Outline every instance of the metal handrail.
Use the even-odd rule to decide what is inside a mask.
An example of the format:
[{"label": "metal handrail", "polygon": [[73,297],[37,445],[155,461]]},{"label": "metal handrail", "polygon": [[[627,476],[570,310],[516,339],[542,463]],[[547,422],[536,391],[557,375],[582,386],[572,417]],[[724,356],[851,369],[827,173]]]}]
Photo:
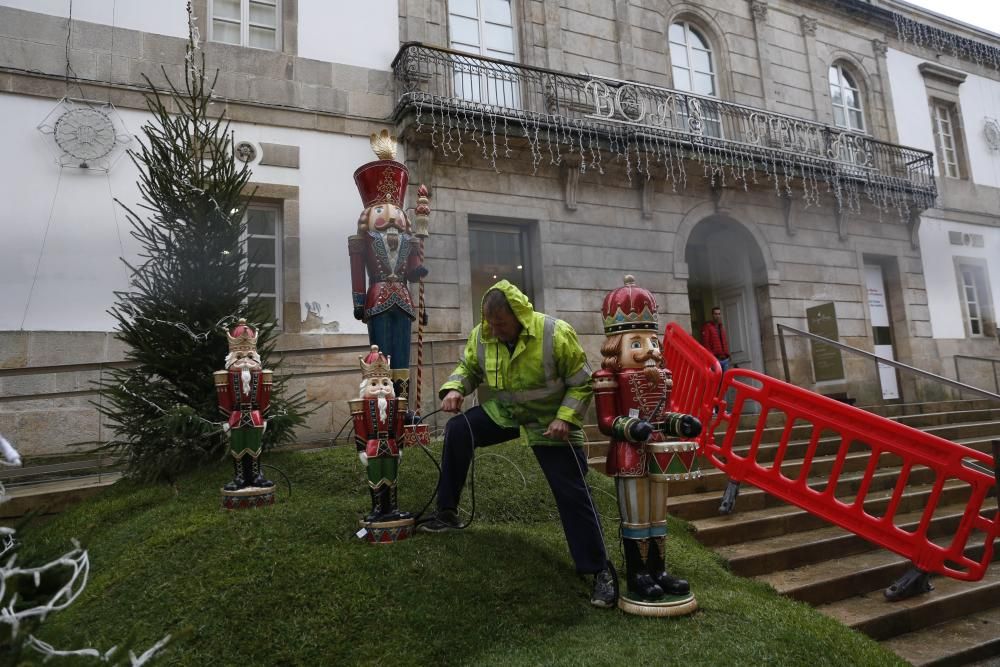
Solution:
[{"label": "metal handrail", "polygon": [[[906,196],[921,209],[934,204],[937,189],[933,169],[933,154],[924,150],[888,143],[834,126],[698,94],[598,76],[578,75],[412,42],[402,44],[392,64],[398,95],[394,118],[398,121],[406,111],[415,111],[417,125],[431,124],[431,142],[453,151],[452,139],[461,140],[463,131],[486,153],[506,152],[507,122],[535,137],[556,135],[556,144],[565,143],[563,151],[578,152],[589,168],[600,168],[600,157],[595,154],[595,140],[620,146],[623,141],[640,142],[644,147],[673,145],[701,160],[717,152],[723,162],[730,159],[747,168],[743,160],[788,165],[804,165],[822,179],[829,179],[836,189],[842,180],[872,184]],[[443,124],[440,138],[434,139],[434,116]],[[645,168],[640,160],[630,166],[641,172],[649,167],[647,155]],[[533,162],[543,159],[532,145]],[[496,134],[502,131],[504,135],[497,146]],[[893,199],[891,205],[902,205],[902,201]],[[487,128],[486,116],[494,120]]]},{"label": "metal handrail", "polygon": [[904,370],[940,383],[995,400],[1000,400],[1000,394],[991,392],[954,380],[893,360],[886,359],[861,349],[786,325],[778,324],[777,328],[779,335],[779,346],[781,351],[783,368],[786,382],[790,382],[790,374],[784,336],[784,331],[788,331],[835,347],[842,350],[868,358],[879,364],[884,364],[900,370]]},{"label": "metal handrail", "polygon": [[968,355],[955,354],[954,357],[954,362],[956,373],[956,379],[961,382],[960,372],[959,359],[967,359],[982,363],[987,362],[991,363],[997,391],[1000,394],[1000,359],[996,359],[979,357]]}]

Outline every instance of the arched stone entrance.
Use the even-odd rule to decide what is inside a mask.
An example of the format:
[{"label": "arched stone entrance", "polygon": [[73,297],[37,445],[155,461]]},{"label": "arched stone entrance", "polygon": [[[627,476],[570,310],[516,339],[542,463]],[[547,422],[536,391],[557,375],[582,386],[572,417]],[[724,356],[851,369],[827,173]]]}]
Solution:
[{"label": "arched stone entrance", "polygon": [[720,307],[728,335],[732,361],[740,367],[769,372],[767,360],[774,359],[773,354],[765,354],[764,333],[768,339],[772,329],[770,300],[768,287],[775,270],[769,269],[770,257],[764,244],[764,250],[755,231],[725,214],[713,213],[692,224],[684,240],[683,255],[687,268],[689,302],[693,331],[697,337],[703,323],[711,319],[711,311],[716,306]]}]

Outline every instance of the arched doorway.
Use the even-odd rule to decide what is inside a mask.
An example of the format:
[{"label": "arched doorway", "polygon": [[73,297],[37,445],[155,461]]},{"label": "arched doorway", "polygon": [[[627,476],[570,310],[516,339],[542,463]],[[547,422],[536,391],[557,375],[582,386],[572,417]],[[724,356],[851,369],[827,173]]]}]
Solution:
[{"label": "arched doorway", "polygon": [[685,249],[685,258],[689,273],[688,292],[693,331],[697,337],[704,322],[711,320],[711,311],[716,305],[720,308],[729,339],[729,345],[733,363],[741,367],[766,372],[761,333],[761,305],[768,305],[767,274],[764,259],[756,240],[743,225],[726,216],[714,215],[701,220],[691,231]]}]

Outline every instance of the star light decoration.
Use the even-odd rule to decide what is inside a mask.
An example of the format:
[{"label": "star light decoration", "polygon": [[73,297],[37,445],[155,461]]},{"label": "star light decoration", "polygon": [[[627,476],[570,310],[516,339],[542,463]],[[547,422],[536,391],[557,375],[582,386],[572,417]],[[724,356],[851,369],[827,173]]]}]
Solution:
[{"label": "star light decoration", "polygon": [[62,167],[74,167],[109,172],[133,138],[128,131],[114,106],[109,102],[85,100],[66,97],[61,99],[37,127],[41,133],[52,136],[57,163]]}]

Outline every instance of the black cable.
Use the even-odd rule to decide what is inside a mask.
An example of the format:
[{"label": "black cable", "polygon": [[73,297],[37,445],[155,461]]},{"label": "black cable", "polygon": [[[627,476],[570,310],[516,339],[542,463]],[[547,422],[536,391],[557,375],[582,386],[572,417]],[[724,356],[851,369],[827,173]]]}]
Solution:
[{"label": "black cable", "polygon": [[292,484],[289,477],[284,471],[277,467],[269,464],[265,464],[261,463],[261,467],[270,468],[276,471],[281,474],[284,478],[287,484],[289,497],[291,497],[292,493]]},{"label": "black cable", "polygon": [[[476,511],[475,488],[475,462],[476,458],[475,435],[470,422],[465,412],[458,412],[464,418],[469,431],[472,450],[469,478],[471,505],[471,511],[469,520],[463,524],[456,525],[456,529],[465,529],[473,523]],[[427,522],[432,519],[419,520],[436,497],[440,487],[442,470],[440,466],[430,453],[425,451],[435,464],[438,470],[438,481],[432,494],[420,512],[415,516],[415,526]],[[422,420],[441,411],[441,408],[419,419]],[[446,437],[443,443],[442,457],[448,444]]]},{"label": "black cable", "polygon": [[337,433],[337,435],[333,438],[332,442],[335,444],[343,432],[347,425],[353,421],[353,416],[349,416],[348,418]]}]

